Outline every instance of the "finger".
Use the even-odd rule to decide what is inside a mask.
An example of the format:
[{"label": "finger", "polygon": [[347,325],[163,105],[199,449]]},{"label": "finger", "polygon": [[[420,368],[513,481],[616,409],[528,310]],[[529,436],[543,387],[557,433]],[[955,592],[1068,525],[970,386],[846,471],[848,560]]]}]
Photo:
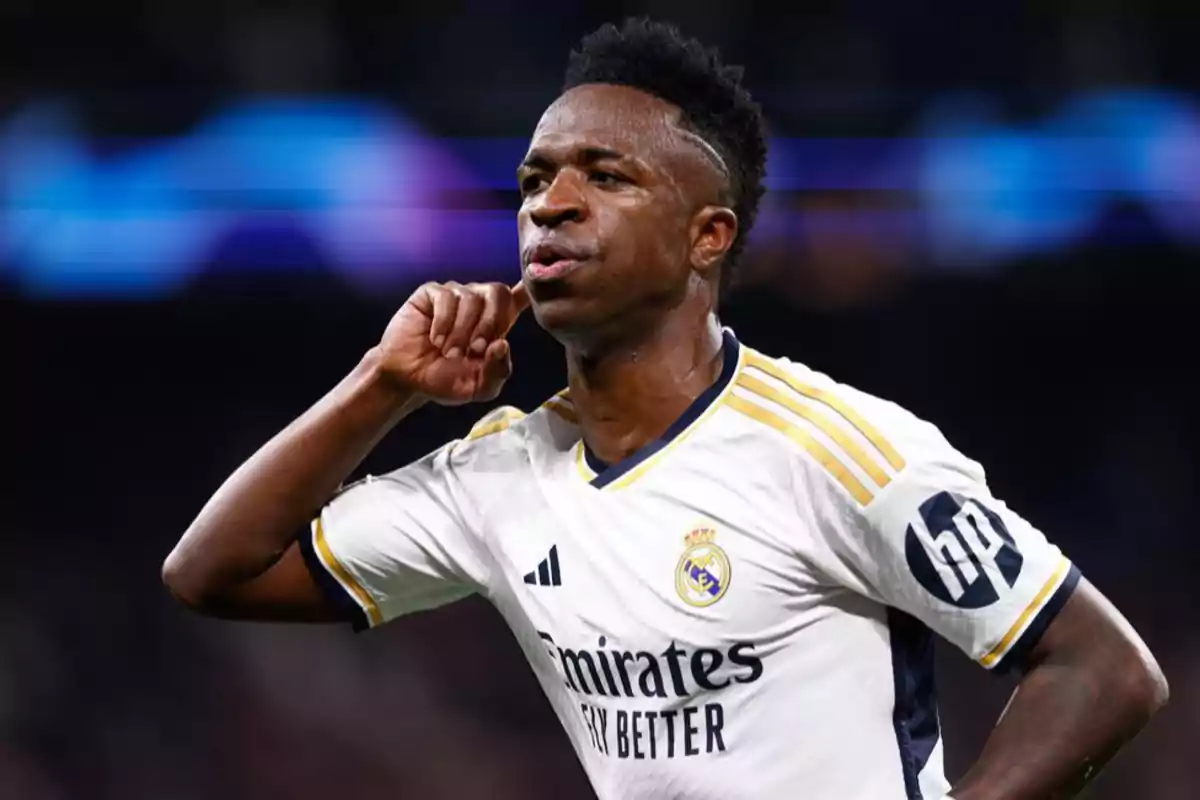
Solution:
[{"label": "finger", "polygon": [[470,337],[484,308],[484,299],[478,294],[463,288],[454,292],[458,299],[457,310],[452,330],[447,337],[443,351],[448,359],[460,358],[465,352],[470,342]]},{"label": "finger", "polygon": [[493,399],[499,392],[506,380],[510,377],[512,372],[511,351],[508,342],[503,339],[497,339],[489,344],[485,351],[477,399]]},{"label": "finger", "polygon": [[458,298],[453,292],[441,286],[429,286],[426,292],[432,306],[432,318],[430,326],[430,341],[435,348],[441,349],[446,339],[453,327],[457,312]]},{"label": "finger", "polygon": [[475,321],[475,330],[470,332],[469,347],[473,354],[483,356],[488,346],[497,335],[497,329],[500,317],[500,306],[506,299],[499,293],[497,285],[493,283],[472,283],[466,288],[484,301],[484,306],[479,313],[479,319]]},{"label": "finger", "polygon": [[483,283],[474,285],[473,289],[483,297],[485,302],[484,311],[479,318],[479,324],[475,326],[475,331],[469,346],[476,355],[484,355],[487,345],[492,343],[494,339],[503,338],[512,325],[512,299],[511,290],[502,283]]}]

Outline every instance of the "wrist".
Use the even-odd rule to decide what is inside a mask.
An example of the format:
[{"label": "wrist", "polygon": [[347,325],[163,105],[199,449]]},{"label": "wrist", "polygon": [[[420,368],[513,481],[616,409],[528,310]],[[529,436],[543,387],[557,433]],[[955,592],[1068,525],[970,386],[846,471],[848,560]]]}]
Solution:
[{"label": "wrist", "polygon": [[413,412],[428,402],[428,398],[413,388],[397,380],[383,369],[383,360],[378,347],[372,347],[363,356],[352,374],[353,381],[358,393],[364,394],[375,403],[385,407],[394,414],[396,421]]}]

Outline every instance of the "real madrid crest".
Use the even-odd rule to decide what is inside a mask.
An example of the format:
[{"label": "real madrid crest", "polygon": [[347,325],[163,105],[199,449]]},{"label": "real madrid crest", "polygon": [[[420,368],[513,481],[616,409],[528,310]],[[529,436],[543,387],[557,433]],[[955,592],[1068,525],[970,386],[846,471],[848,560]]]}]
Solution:
[{"label": "real madrid crest", "polygon": [[728,590],[731,574],[730,562],[727,555],[715,542],[716,530],[706,527],[694,529],[685,539],[686,549],[679,561],[676,570],[676,588],[680,597],[688,604],[697,607],[705,607],[717,602]]}]

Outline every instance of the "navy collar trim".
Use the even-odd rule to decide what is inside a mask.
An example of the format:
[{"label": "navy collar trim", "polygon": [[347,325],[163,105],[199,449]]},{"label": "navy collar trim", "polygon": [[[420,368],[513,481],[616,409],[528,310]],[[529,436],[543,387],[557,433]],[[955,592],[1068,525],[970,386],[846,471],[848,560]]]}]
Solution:
[{"label": "navy collar trim", "polygon": [[660,451],[682,434],[715,403],[737,375],[741,344],[727,327],[723,332],[723,364],[721,374],[713,384],[694,400],[690,406],[671,424],[663,434],[616,463],[611,465],[605,463],[594,454],[584,441],[582,445],[584,462],[595,475],[589,483],[596,488],[601,488],[617,480]]}]

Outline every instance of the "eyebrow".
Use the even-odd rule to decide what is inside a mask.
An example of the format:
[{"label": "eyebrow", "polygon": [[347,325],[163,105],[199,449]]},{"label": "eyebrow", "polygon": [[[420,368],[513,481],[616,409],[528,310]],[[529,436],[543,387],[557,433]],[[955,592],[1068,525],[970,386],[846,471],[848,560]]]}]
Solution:
[{"label": "eyebrow", "polygon": [[[603,160],[618,160],[628,158],[627,154],[609,148],[599,147],[586,147],[579,151],[578,162],[588,164]],[[520,164],[517,169],[518,173],[524,169],[551,169],[554,162],[550,157],[537,151],[532,151]]]}]

